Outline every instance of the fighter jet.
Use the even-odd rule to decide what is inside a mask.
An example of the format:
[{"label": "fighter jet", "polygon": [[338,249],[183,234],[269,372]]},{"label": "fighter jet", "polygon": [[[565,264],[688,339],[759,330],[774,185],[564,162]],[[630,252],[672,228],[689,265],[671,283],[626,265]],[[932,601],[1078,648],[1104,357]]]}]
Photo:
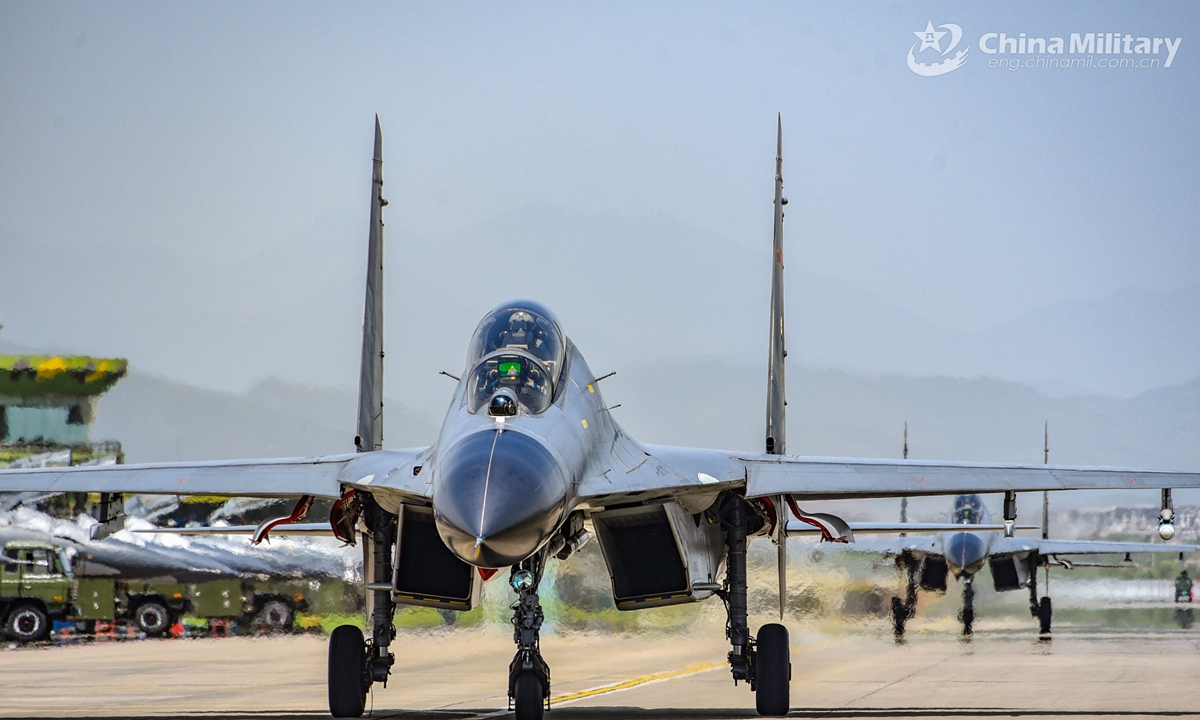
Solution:
[{"label": "fighter jet", "polygon": [[[309,458],[128,465],[110,467],[0,471],[0,491],[89,491],[107,494],[146,493],[299,498],[292,513],[255,528],[255,540],[303,519],[314,497],[336,498],[328,530],[345,542],[363,541],[371,626],[368,639],[356,626],[337,627],[330,637],[328,675],[329,709],[337,717],[360,716],[371,683],[386,683],[394,665],[392,616],[397,603],[469,611],[478,601],[481,582],[506,568],[513,593],[514,657],[509,667],[508,697],[518,720],[539,720],[551,698],[551,675],[538,641],[544,616],[537,589],[549,561],[567,558],[594,534],[609,571],[616,607],[627,611],[721,597],[727,609],[728,660],[735,683],[746,681],[761,715],[785,715],[790,708],[788,631],[782,623],[768,623],[752,633],[747,616],[747,538],[768,536],[785,554],[789,507],[810,499],[841,499],[1076,489],[1200,487],[1200,472],[801,457],[785,455],[783,247],[782,121],[777,135],[765,453],[754,453],[644,445],[620,428],[602,394],[601,383],[550,308],[529,300],[505,301],[486,313],[467,343],[467,358],[434,446],[384,451],[381,416],[382,369],[383,185],[382,134],[376,117],[356,454]],[[832,540],[850,531],[840,517],[809,516]],[[521,277],[504,277],[492,285],[516,296],[523,289]]]},{"label": "fighter jet", "polygon": [[[973,634],[975,577],[985,565],[989,566],[995,590],[1001,592],[1028,588],[1030,596],[1030,613],[1039,620],[1040,634],[1051,633],[1052,603],[1049,596],[1038,597],[1037,570],[1055,565],[1069,569],[1093,564],[1071,561],[1065,556],[1115,554],[1124,555],[1128,563],[1131,553],[1161,553],[1180,554],[1200,550],[1198,545],[1097,541],[1018,537],[1013,534],[1014,529],[1034,529],[1038,526],[1014,526],[1010,523],[992,524],[990,513],[977,493],[956,496],[946,523],[848,523],[852,531],[905,532],[941,531],[926,537],[902,537],[887,541],[861,542],[845,546],[849,550],[874,553],[896,558],[897,566],[907,573],[906,598],[892,597],[893,628],[897,640],[904,636],[906,622],[914,616],[918,590],[946,592],[949,574],[963,583],[963,602],[959,617],[964,637]],[[794,534],[817,531],[804,523],[792,521],[788,528]],[[1174,532],[1163,527],[1160,532],[1167,540]]]}]

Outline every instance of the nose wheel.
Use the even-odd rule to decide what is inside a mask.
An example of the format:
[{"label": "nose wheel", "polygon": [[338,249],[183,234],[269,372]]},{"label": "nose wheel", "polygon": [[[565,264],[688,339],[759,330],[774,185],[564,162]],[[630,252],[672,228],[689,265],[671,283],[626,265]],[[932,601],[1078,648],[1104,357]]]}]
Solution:
[{"label": "nose wheel", "polygon": [[542,573],[544,558],[541,552],[511,569],[510,584],[518,594],[518,600],[513,606],[514,641],[517,645],[517,651],[510,665],[508,690],[510,709],[514,711],[516,720],[541,720],[544,712],[549,707],[550,689],[550,670],[540,653],[540,629],[544,620],[544,615],[537,592]]}]

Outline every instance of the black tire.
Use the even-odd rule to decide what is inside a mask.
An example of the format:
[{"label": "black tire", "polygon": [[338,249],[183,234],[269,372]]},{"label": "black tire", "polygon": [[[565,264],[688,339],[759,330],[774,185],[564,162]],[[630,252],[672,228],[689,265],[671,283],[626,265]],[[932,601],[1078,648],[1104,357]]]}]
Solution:
[{"label": "black tire", "polygon": [[265,602],[256,617],[257,624],[269,632],[286,632],[292,629],[294,616],[292,609],[286,602],[278,599],[270,599]]},{"label": "black tire", "polygon": [[329,708],[331,715],[337,718],[354,718],[361,717],[364,711],[367,687],[364,681],[365,645],[362,631],[354,626],[344,625],[335,628],[330,637],[328,665],[328,688]]},{"label": "black tire", "polygon": [[514,685],[514,714],[515,720],[542,720],[544,711],[543,680],[539,678],[537,672],[528,670],[519,674]]},{"label": "black tire", "polygon": [[1039,630],[1041,634],[1051,634],[1052,608],[1051,599],[1048,597],[1042,597],[1038,607]]},{"label": "black tire", "polygon": [[769,716],[786,716],[790,708],[790,681],[791,671],[789,637],[785,625],[774,623],[762,626],[758,631],[755,668],[756,708],[760,715]]},{"label": "black tire", "polygon": [[10,611],[5,622],[5,632],[10,639],[22,643],[36,642],[44,640],[49,637],[51,629],[50,621],[46,613],[40,607],[30,604],[23,604],[15,607]]},{"label": "black tire", "polygon": [[903,602],[899,597],[893,596],[891,600],[891,605],[893,620],[894,635],[898,638],[903,637],[905,630],[905,625],[908,618],[908,611]]},{"label": "black tire", "polygon": [[132,614],[132,619],[136,627],[148,637],[159,637],[168,631],[171,625],[171,617],[169,611],[162,603],[155,600],[148,600],[137,606]]}]

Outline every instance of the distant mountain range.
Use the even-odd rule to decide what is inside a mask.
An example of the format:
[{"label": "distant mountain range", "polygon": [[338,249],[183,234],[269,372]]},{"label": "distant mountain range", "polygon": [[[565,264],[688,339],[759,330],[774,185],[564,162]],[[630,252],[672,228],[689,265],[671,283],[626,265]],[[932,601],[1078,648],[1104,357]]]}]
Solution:
[{"label": "distant mountain range", "polygon": [[[386,310],[387,388],[405,394],[408,406],[439,414],[444,385],[425,381],[442,369],[458,374],[471,330],[489,307],[517,293],[549,304],[598,373],[709,357],[766,368],[770,264],[767,240],[749,246],[666,215],[584,214],[553,206],[533,205],[497,215],[482,225],[441,237],[413,237],[400,225],[390,227]],[[124,356],[142,371],[214,388],[248,388],[257,377],[276,376],[292,382],[351,388],[357,379],[363,267],[362,218],[351,213],[326,217],[253,257],[227,256],[169,244],[134,253],[99,247],[87,254],[68,254],[48,243],[17,241],[0,269],[0,313],[8,327],[0,336],[0,349],[17,345]],[[791,363],[868,375],[991,377],[1027,385],[1055,397],[1080,394],[1126,397],[1200,377],[1200,285],[1171,293],[1129,288],[1106,297],[1058,302],[971,332],[938,326],[867,288],[804,271],[808,239],[799,228],[789,235],[787,280],[788,340]]]},{"label": "distant mountain range", "polygon": [[[1052,398],[1020,384],[987,379],[966,380],[942,377],[864,376],[800,365],[789,374],[788,447],[790,454],[871,457],[900,457],[904,421],[909,422],[911,458],[1036,463],[1042,462],[1043,423],[1049,420],[1051,463],[1200,469],[1200,378],[1126,399],[1094,397]],[[129,462],[320,455],[353,451],[355,393],[265,379],[241,396],[216,392],[134,372],[100,400],[94,439],[121,439]],[[600,384],[607,402],[622,405],[613,416],[642,442],[756,451],[762,447],[766,380],[759,368],[712,359],[625,369]],[[385,399],[385,447],[399,447],[433,443],[454,384],[446,380],[438,411],[413,411],[404,399]],[[1056,507],[1157,504],[1157,492],[1066,494]],[[945,498],[923,501],[931,513],[941,513]],[[1179,503],[1200,501],[1200,491],[1194,500],[1180,492]]]}]

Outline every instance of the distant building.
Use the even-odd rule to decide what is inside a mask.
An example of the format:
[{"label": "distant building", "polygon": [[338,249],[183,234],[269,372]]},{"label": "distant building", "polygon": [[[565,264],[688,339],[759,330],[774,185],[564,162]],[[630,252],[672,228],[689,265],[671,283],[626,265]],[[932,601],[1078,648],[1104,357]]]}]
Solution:
[{"label": "distant building", "polygon": [[[105,455],[120,461],[120,443],[91,443],[91,437],[97,399],[127,373],[127,360],[76,356],[0,355],[0,467],[13,463],[28,464],[74,465],[97,460]],[[48,455],[39,463],[32,459]]]}]

